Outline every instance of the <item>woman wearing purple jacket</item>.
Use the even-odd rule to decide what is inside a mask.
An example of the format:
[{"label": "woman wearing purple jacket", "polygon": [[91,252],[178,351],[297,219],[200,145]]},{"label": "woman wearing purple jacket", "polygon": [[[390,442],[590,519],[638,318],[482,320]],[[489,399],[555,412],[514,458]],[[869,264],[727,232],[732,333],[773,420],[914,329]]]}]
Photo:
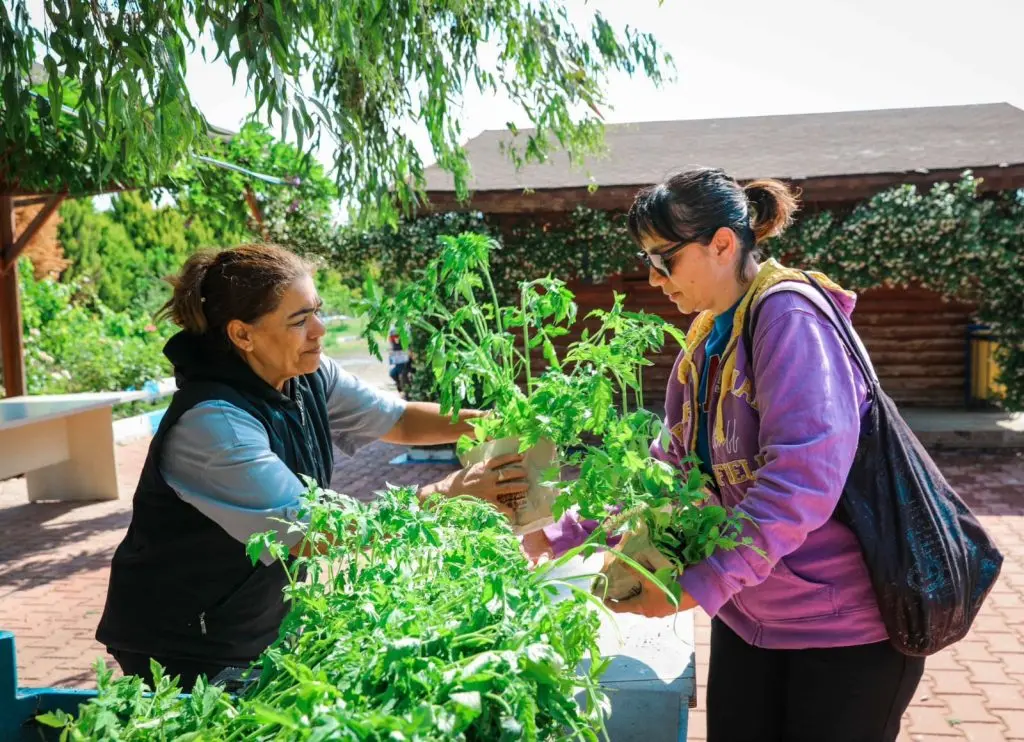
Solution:
[{"label": "woman wearing purple jacket", "polygon": [[[783,232],[797,206],[794,196],[779,181],[759,181],[743,187],[719,168],[686,171],[639,193],[629,213],[629,227],[650,270],[650,284],[661,289],[683,314],[700,313],[689,328],[687,350],[677,358],[667,392],[665,421],[672,434],[667,450],[655,443],[651,453],[686,472],[691,465],[681,461],[695,452],[711,482],[711,501],[747,514],[758,527],[747,529],[764,556],[748,548],[716,552],[682,574],[683,608],[699,605],[713,618],[707,699],[708,739],[712,742],[777,741],[880,742],[897,738],[901,718],[923,674],[924,659],[903,655],[890,645],[859,546],[852,532],[833,517],[856,451],[862,417],[868,408],[867,385],[827,315],[832,310],[801,274],[772,260],[759,262],[758,243]],[[654,617],[675,610],[658,590],[650,587],[615,608]],[[583,535],[581,525],[567,518],[544,530],[555,552],[562,552]],[[814,275],[849,316],[856,297],[819,274]],[[744,317],[757,308],[751,348],[743,340]]]}]

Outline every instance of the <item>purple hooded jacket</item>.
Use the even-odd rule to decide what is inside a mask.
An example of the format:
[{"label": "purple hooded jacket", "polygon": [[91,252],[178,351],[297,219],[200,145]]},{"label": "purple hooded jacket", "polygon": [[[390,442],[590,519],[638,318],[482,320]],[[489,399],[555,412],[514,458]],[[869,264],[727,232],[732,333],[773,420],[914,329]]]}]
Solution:
[{"label": "purple hooded jacket", "polygon": [[[734,551],[719,551],[683,572],[679,583],[711,616],[717,616],[751,646],[785,649],[848,646],[888,639],[863,557],[853,532],[832,517],[856,451],[861,422],[869,404],[866,382],[827,316],[821,299],[813,300],[811,287],[784,280],[765,293],[754,332],[752,357],[741,338],[741,326],[735,327],[715,379],[710,379],[708,420],[712,468],[718,489],[710,501],[747,514],[758,526],[745,529],[766,557],[742,546]],[[691,465],[680,461],[693,450],[697,398],[696,379],[704,362],[704,344],[695,345],[691,360],[698,374],[679,373],[686,353],[677,357],[667,391],[665,423],[673,434],[667,451],[655,441],[651,454],[687,472]],[[544,530],[557,554],[580,543],[597,524],[577,522],[569,515]],[[831,293],[847,317],[853,312],[855,297],[836,288]],[[718,410],[722,416],[717,436]]]}]

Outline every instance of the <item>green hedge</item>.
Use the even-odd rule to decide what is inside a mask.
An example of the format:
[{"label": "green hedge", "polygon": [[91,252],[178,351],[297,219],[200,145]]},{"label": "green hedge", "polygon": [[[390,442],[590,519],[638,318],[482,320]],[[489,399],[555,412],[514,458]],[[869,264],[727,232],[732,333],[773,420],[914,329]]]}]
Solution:
[{"label": "green hedge", "polygon": [[88,292],[88,285],[59,283],[49,279],[34,280],[30,261],[22,259],[19,263],[28,394],[69,393],[95,391],[115,391],[141,387],[147,380],[165,378],[170,374],[170,365],[162,353],[163,346],[175,329],[167,323],[154,324],[150,314],[144,311],[113,311]]}]

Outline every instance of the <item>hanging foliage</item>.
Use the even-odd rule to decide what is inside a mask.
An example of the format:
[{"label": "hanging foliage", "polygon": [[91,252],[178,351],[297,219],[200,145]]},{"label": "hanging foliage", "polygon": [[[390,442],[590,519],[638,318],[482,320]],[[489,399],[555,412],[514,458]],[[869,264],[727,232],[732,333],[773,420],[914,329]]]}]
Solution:
[{"label": "hanging foliage", "polygon": [[156,186],[190,154],[207,146],[208,126],[185,82],[190,55],[201,54],[206,63],[230,70],[233,80],[251,90],[255,117],[280,127],[280,137],[308,154],[321,144],[331,149],[336,184],[363,217],[390,221],[422,196],[425,164],[413,141],[414,129],[427,133],[432,158],[451,175],[457,191],[465,195],[471,171],[462,145],[461,108],[468,94],[506,98],[530,120],[530,130],[508,126],[515,136],[509,152],[513,163],[544,161],[554,146],[566,150],[575,162],[600,147],[605,80],[613,72],[644,76],[659,84],[672,61],[652,36],[628,26],[615,27],[596,9],[571,17],[567,3],[518,0],[403,2],[360,0],[324,4],[318,0],[171,2],[148,0],[129,3],[41,1],[41,16],[33,17],[25,0],[0,3],[0,182],[10,189],[80,193],[121,183]]}]

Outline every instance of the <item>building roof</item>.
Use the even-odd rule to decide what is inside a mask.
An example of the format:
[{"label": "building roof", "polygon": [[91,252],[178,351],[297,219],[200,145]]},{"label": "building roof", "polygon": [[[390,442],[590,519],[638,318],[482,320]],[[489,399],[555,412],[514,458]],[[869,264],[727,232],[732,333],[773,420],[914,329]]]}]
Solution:
[{"label": "building roof", "polygon": [[[518,173],[508,157],[500,151],[499,144],[513,137],[507,130],[488,130],[468,142],[467,149],[473,172],[470,188],[475,192],[577,188],[593,183],[599,186],[636,186],[658,182],[673,170],[692,165],[719,166],[740,180],[765,177],[799,180],[855,175],[898,174],[986,167],[1004,167],[1024,164],[1024,111],[1006,103],[718,119],[662,121],[607,125],[605,135],[607,154],[587,159],[586,168],[572,168],[565,153],[556,152],[546,164],[526,164]],[[452,177],[435,165],[426,170],[427,193],[454,192]]]}]

